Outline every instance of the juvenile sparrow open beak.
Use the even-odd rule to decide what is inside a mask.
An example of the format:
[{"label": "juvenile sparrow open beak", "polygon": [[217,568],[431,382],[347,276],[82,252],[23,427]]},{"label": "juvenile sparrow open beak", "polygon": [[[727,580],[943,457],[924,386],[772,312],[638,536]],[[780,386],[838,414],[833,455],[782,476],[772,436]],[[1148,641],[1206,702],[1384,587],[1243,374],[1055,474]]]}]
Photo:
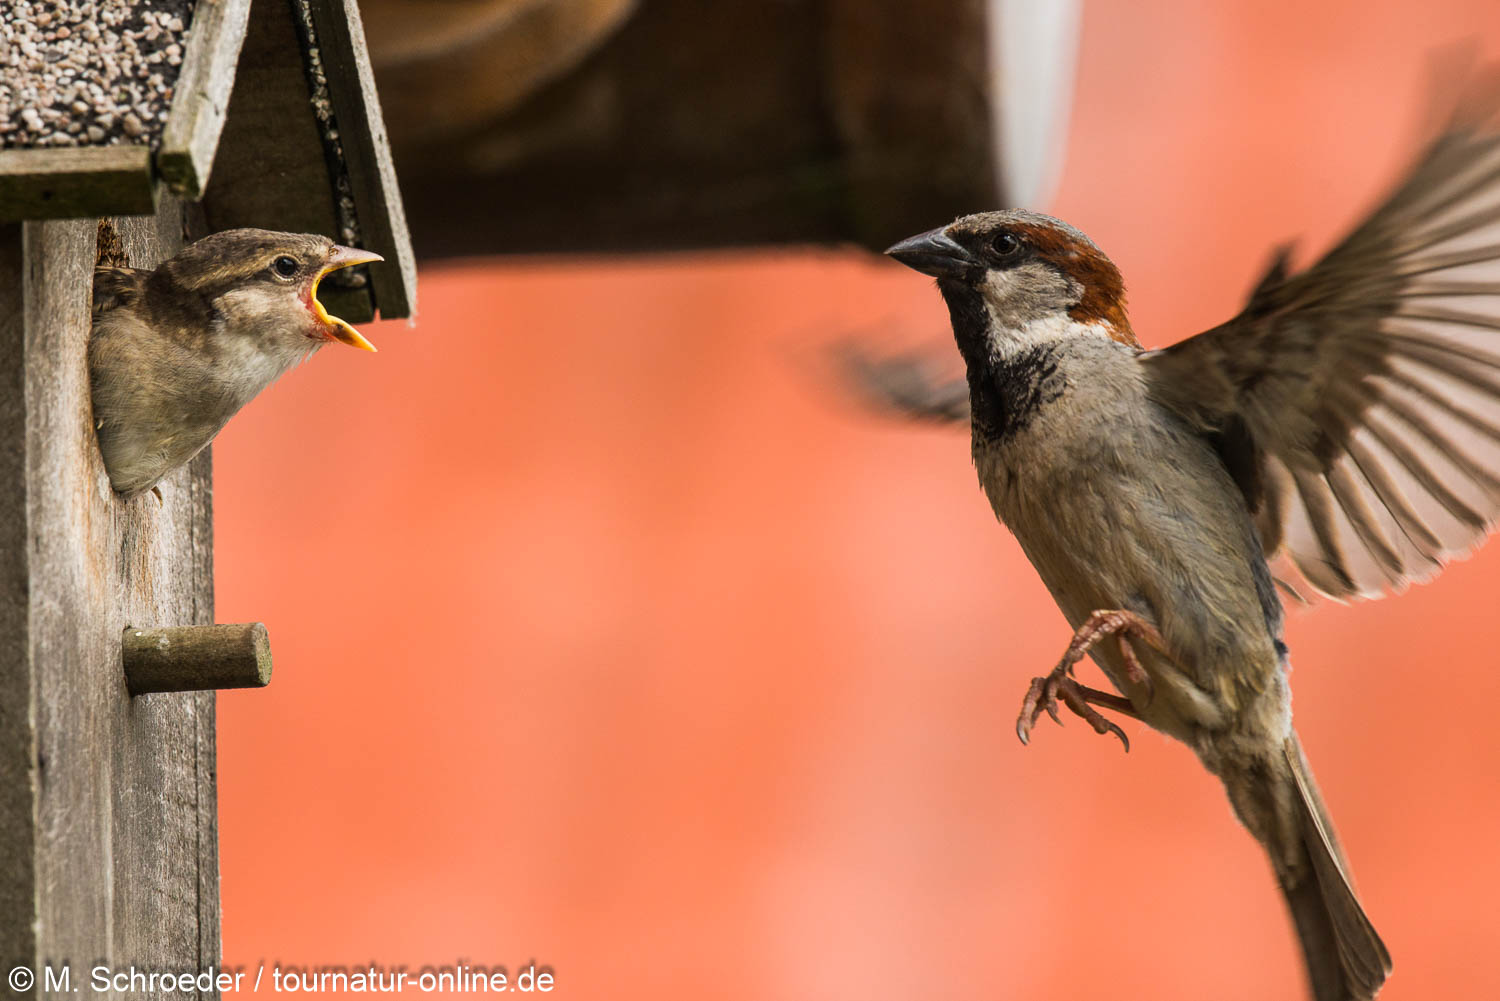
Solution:
[{"label": "juvenile sparrow open beak", "polygon": [[947,227],[941,227],[899,242],[886,250],[885,254],[918,271],[937,278],[963,278],[970,270],[983,265],[968,250],[953,240],[947,233]]},{"label": "juvenile sparrow open beak", "polygon": [[330,336],[353,347],[373,352],[378,350],[351,325],[345,321],[328,313],[317,298],[318,285],[325,276],[333,271],[362,264],[383,261],[382,256],[366,250],[336,245],[331,248],[323,267],[314,278],[311,289],[311,300],[316,316],[326,327]]}]

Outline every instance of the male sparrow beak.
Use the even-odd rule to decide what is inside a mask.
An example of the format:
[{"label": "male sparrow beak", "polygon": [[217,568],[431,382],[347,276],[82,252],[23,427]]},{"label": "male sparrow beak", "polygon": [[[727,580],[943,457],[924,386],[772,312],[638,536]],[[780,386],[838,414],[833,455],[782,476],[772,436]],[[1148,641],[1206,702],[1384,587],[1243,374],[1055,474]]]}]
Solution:
[{"label": "male sparrow beak", "polygon": [[310,303],[319,321],[323,324],[331,338],[360,349],[375,352],[376,348],[351,325],[345,321],[328,313],[317,298],[317,292],[320,281],[333,271],[368,263],[383,261],[383,257],[370,251],[335,244],[329,251],[324,265],[313,277],[309,293]]},{"label": "male sparrow beak", "polygon": [[961,279],[973,269],[982,265],[970,251],[952,239],[947,232],[947,227],[940,227],[899,242],[886,250],[885,254],[915,270],[933,277]]}]

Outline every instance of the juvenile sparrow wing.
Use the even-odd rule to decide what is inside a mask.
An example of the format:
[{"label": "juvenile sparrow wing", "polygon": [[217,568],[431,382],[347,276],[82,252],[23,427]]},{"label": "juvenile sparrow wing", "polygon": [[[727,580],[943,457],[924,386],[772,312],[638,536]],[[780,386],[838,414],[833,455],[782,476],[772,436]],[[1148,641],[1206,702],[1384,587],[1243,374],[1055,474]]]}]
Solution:
[{"label": "juvenile sparrow wing", "polygon": [[1281,550],[1315,589],[1334,597],[1374,597],[1424,578],[1478,545],[1500,514],[1500,144],[1494,103],[1482,109],[1471,102],[1427,150],[1389,198],[1336,247],[1306,271],[1288,276],[1283,252],[1237,317],[1218,327],[1141,358],[1153,397],[1213,437],[1254,513],[1267,557]]},{"label": "juvenile sparrow wing", "polygon": [[138,301],[143,293],[145,280],[151,271],[126,267],[101,266],[95,268],[92,304],[92,313],[96,317],[107,311],[132,305]]}]

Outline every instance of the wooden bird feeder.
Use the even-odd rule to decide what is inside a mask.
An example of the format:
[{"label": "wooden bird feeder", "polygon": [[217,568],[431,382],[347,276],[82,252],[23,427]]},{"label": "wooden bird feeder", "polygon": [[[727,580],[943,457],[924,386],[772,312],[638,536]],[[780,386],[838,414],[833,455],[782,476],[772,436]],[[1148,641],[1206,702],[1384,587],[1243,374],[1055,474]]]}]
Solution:
[{"label": "wooden bird feeder", "polygon": [[[86,355],[94,265],[102,259],[149,269],[202,234],[242,226],[323,234],[385,258],[336,288],[332,275],[319,292],[330,311],[352,321],[413,315],[414,263],[357,8],[343,0],[7,0],[0,61],[0,568],[0,841],[0,967],[69,967],[76,990],[96,963],[158,971],[208,970],[220,957],[215,766],[214,689],[263,686],[270,679],[270,648],[264,625],[213,625],[212,492],[209,451],[163,480],[158,491],[126,502],[111,490],[93,434]],[[42,977],[22,997],[48,993]]]},{"label": "wooden bird feeder", "polygon": [[[877,248],[971,210],[1042,203],[1058,168],[1076,43],[1079,0],[721,0],[366,0],[375,72],[393,103],[388,144],[356,0],[5,0],[0,43],[0,629],[0,969],[70,966],[76,991],[95,964],[160,971],[209,970],[220,962],[213,690],[268,682],[271,651],[262,625],[213,626],[212,491],[208,450],[144,496],[125,502],[111,491],[91,428],[87,350],[93,268],[101,258],[148,268],[208,232],[244,226],[322,234],[384,255],[384,264],[335,272],[319,289],[330,311],[353,322],[414,313],[414,262],[391,160],[415,186],[424,254],[634,251],[741,244],[851,242]],[[18,995],[54,992],[41,980]]]}]

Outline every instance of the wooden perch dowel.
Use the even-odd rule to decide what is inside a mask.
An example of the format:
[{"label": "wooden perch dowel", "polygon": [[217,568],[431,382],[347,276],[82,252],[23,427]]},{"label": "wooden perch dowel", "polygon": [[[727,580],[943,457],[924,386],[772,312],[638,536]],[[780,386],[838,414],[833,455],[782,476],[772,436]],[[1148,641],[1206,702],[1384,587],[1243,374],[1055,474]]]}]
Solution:
[{"label": "wooden perch dowel", "polygon": [[159,692],[177,692],[266,686],[271,679],[272,663],[268,632],[263,623],[196,625],[154,629],[125,628],[122,639],[124,668],[128,689],[132,695]]}]

